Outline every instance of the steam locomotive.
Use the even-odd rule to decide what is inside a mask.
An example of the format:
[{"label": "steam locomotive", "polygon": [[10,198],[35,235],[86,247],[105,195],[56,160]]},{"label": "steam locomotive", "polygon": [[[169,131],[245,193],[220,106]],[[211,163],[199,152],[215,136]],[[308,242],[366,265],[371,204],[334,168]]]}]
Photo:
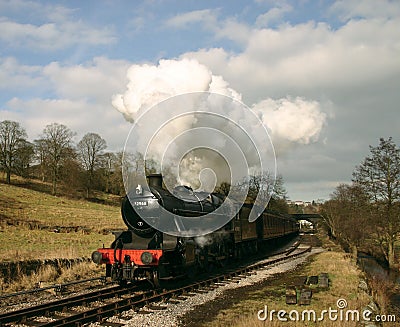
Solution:
[{"label": "steam locomotive", "polygon": [[172,193],[163,187],[162,175],[158,174],[147,175],[149,189],[127,195],[122,201],[121,210],[123,221],[127,225],[128,230],[114,232],[115,239],[109,248],[101,248],[92,253],[92,260],[98,264],[106,264],[106,276],[121,284],[134,281],[146,277],[154,286],[158,287],[161,281],[165,281],[201,271],[209,271],[212,267],[223,265],[230,261],[254,254],[267,248],[270,240],[285,237],[290,237],[298,233],[299,229],[297,221],[290,216],[274,213],[266,210],[253,222],[247,221],[252,207],[252,203],[244,203],[233,219],[217,230],[204,236],[196,237],[185,237],[173,236],[151,227],[141,217],[137,212],[153,210],[155,204],[159,204],[168,211],[187,217],[198,217],[214,211],[221,206],[224,201],[224,196],[214,193],[204,198],[187,186],[177,186]]}]

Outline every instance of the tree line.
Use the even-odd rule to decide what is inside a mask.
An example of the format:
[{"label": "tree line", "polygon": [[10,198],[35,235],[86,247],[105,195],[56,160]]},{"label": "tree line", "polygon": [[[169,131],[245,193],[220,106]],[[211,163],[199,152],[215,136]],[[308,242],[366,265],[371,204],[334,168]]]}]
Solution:
[{"label": "tree line", "polygon": [[70,190],[82,189],[88,198],[92,195],[92,191],[97,190],[122,195],[124,190],[121,172],[122,165],[127,163],[122,152],[115,153],[107,151],[107,143],[101,136],[95,133],[86,133],[78,143],[74,145],[73,138],[76,134],[63,124],[53,123],[46,126],[40,136],[32,142],[28,141],[26,130],[17,122],[8,120],[0,121],[0,168],[5,174],[6,183],[11,183],[11,175],[15,174],[24,177],[37,178],[43,181],[51,183],[51,193],[56,196],[60,182]]},{"label": "tree line", "polygon": [[366,251],[373,255],[384,258],[391,269],[399,266],[395,254],[395,246],[400,234],[400,149],[390,136],[388,139],[381,138],[378,146],[370,146],[370,153],[354,170],[351,184],[342,184],[337,187],[331,197],[323,206],[323,215],[332,235],[342,241],[353,253],[356,259],[358,250]]},{"label": "tree line", "polygon": [[[126,152],[107,152],[107,143],[100,135],[90,132],[85,134],[79,142],[75,144],[72,140],[76,134],[66,126],[62,124],[54,123],[45,126],[39,137],[32,142],[28,141],[25,129],[17,122],[8,120],[0,121],[0,170],[6,173],[6,183],[10,184],[12,173],[26,178],[34,178],[51,183],[51,193],[56,196],[60,182],[68,194],[83,193],[78,190],[82,190],[87,198],[92,197],[92,192],[97,190],[124,196],[125,192],[122,174],[123,170],[134,174],[144,167],[147,173],[154,173],[157,169],[157,163],[152,159],[145,160],[140,153],[131,154]],[[247,185],[249,189],[248,198],[254,200],[260,192],[266,196],[272,193],[268,208],[280,212],[288,213],[288,206],[286,202],[286,193],[282,176],[278,175],[275,179],[271,174],[266,173],[256,176],[251,176],[250,180],[237,187],[241,188]],[[229,193],[230,185],[223,182],[215,191],[225,194]],[[270,189],[274,184],[274,192]]]}]

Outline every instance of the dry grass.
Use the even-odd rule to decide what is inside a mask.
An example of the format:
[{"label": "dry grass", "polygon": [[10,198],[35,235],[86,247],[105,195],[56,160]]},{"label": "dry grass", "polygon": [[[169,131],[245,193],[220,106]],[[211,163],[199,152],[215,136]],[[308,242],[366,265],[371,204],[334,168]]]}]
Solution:
[{"label": "dry grass", "polygon": [[328,317],[322,321],[301,321],[295,322],[291,321],[283,322],[278,320],[276,313],[273,320],[259,321],[257,317],[257,312],[263,309],[266,304],[269,310],[284,310],[288,312],[295,310],[301,314],[303,310],[314,310],[317,314],[317,320],[322,310],[337,309],[337,299],[345,299],[347,302],[347,309],[353,310],[357,309],[361,311],[364,306],[369,303],[369,299],[366,294],[358,290],[358,283],[361,272],[357,268],[343,252],[329,252],[328,251],[316,255],[311,263],[305,266],[299,275],[316,275],[326,271],[329,275],[331,285],[329,290],[319,291],[313,294],[311,305],[306,306],[292,305],[287,305],[285,301],[285,285],[273,283],[269,286],[258,290],[249,295],[247,299],[236,304],[232,308],[225,310],[221,310],[215,320],[206,326],[220,327],[229,325],[238,327],[275,326],[344,326],[356,326],[356,322],[348,321],[329,321]]},{"label": "dry grass", "polygon": [[0,251],[0,261],[17,261],[35,259],[69,258],[86,257],[90,257],[91,253],[98,248],[104,245],[109,246],[114,239],[113,234],[104,235],[95,233],[85,234],[81,232],[67,233],[57,233],[41,230],[30,230],[25,227],[21,227],[9,226],[0,230],[0,244],[2,244],[2,251]]},{"label": "dry grass", "polygon": [[369,278],[369,285],[372,291],[372,295],[373,297],[379,305],[381,312],[387,314],[391,314],[390,301],[390,295],[394,292],[397,285],[391,281],[383,278],[375,277]]},{"label": "dry grass", "polygon": [[94,264],[94,263],[83,262],[72,266],[71,268],[64,268],[59,271],[53,266],[44,266],[34,273],[29,276],[21,274],[11,283],[6,283],[0,278],[0,289],[2,293],[9,293],[32,289],[45,285],[49,285],[62,283],[95,277],[99,277],[104,274],[103,267]]},{"label": "dry grass", "polygon": [[[356,323],[353,323],[345,321],[331,321],[327,320],[319,322],[301,322],[303,321],[293,322],[280,321],[277,319],[267,322],[263,321],[255,320],[253,316],[245,316],[243,317],[239,317],[238,320],[231,326],[240,327],[244,326],[247,327],[266,327],[264,326],[279,327],[286,326],[290,327],[294,326],[298,327],[305,326],[313,326],[336,327],[340,327],[357,326]],[[226,327],[226,324],[215,325],[215,326],[222,327]],[[300,311],[304,309],[298,310]]]}]

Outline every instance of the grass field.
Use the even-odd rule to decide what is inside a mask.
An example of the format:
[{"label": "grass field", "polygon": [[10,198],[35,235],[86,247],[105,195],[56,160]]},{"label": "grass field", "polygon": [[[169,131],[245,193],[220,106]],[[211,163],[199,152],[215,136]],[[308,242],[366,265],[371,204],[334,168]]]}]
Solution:
[{"label": "grass field", "polygon": [[[17,260],[51,258],[71,258],[84,256],[88,257],[96,249],[104,243],[107,247],[115,237],[109,231],[126,228],[122,221],[119,207],[90,202],[85,200],[76,200],[65,197],[55,196],[18,186],[0,183],[0,242],[2,250],[0,254],[0,260]],[[74,227],[65,232],[56,232],[66,230],[58,227]]]},{"label": "grass field", "polygon": [[91,253],[98,248],[104,245],[108,247],[115,238],[112,234],[105,235],[97,233],[84,234],[79,232],[65,233],[57,233],[41,230],[30,230],[25,227],[18,227],[13,226],[0,229],[0,242],[2,249],[0,252],[0,261],[18,261],[34,259],[69,258],[86,257],[90,257]]},{"label": "grass field", "polygon": [[[327,251],[316,255],[298,271],[286,273],[276,280],[272,280],[262,287],[255,291],[250,292],[245,300],[239,302],[227,309],[220,310],[217,316],[212,322],[208,322],[204,326],[218,327],[227,326],[237,327],[280,326],[325,326],[329,327],[344,326],[357,326],[356,321],[340,321],[339,317],[336,321],[329,320],[327,315],[322,321],[299,321],[295,322],[286,317],[288,321],[279,321],[277,314],[279,310],[284,310],[288,313],[295,310],[301,314],[303,310],[313,310],[319,315],[323,310],[338,309],[337,301],[344,298],[347,302],[347,309],[359,311],[369,303],[369,298],[363,291],[358,290],[358,285],[361,274],[361,272],[343,251],[336,249],[332,251]],[[313,294],[311,304],[304,306],[286,304],[285,291],[285,283],[289,283],[299,275],[311,276],[320,274],[322,272],[328,272],[330,281],[330,289],[317,291]],[[268,314],[272,310],[276,310],[273,320],[260,321],[257,317],[258,311],[264,309],[266,304],[268,308]]]},{"label": "grass field", "polygon": [[52,226],[82,226],[99,232],[105,229],[112,229],[124,227],[120,215],[120,209],[116,206],[112,206],[89,202],[85,200],[76,200],[63,197],[57,197],[36,191],[12,185],[0,184],[0,215],[19,221],[33,221]]}]

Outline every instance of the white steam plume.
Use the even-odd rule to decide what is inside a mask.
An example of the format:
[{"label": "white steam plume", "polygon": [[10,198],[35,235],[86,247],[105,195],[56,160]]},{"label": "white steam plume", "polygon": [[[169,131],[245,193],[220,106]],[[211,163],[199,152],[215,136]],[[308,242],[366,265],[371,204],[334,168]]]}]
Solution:
[{"label": "white steam plume", "polygon": [[285,98],[277,100],[267,99],[253,105],[252,109],[256,112],[263,123],[268,129],[275,146],[278,151],[283,150],[279,147],[286,147],[293,143],[304,144],[308,144],[317,141],[321,131],[326,122],[326,114],[321,111],[319,102],[306,100],[300,97],[296,97],[295,99]]},{"label": "white steam plume", "polygon": [[115,108],[122,113],[127,120],[132,122],[145,110],[172,96],[186,93],[206,91],[220,94],[232,97],[238,100],[242,99],[240,94],[228,87],[228,83],[220,76],[213,75],[209,69],[195,60],[189,59],[184,59],[180,60],[160,60],[158,66],[143,64],[145,65],[132,65],[128,70],[127,74],[128,82],[126,93],[113,96],[112,103]]},{"label": "white steam plume", "polygon": [[[241,95],[229,87],[227,82],[220,76],[215,76],[207,67],[192,59],[183,59],[179,60],[160,60],[159,65],[133,65],[128,69],[127,76],[129,81],[125,93],[115,95],[112,100],[113,106],[124,115],[128,121],[135,122],[143,112],[164,100],[177,95],[195,92],[207,92],[218,93],[240,101]],[[315,101],[308,101],[299,97],[294,99],[286,98],[277,100],[267,99],[253,105],[252,109],[258,116],[269,131],[276,150],[280,152],[292,144],[306,144],[317,141],[326,120],[326,115],[321,112],[319,103]],[[156,161],[160,159],[167,144],[162,142],[173,138],[186,130],[200,126],[210,126],[218,130],[227,131],[232,127],[224,121],[216,119],[212,116],[203,118],[185,116],[174,120],[164,127],[162,131],[153,141],[150,154]],[[182,173],[182,178],[193,186],[200,184],[192,181],[191,176],[197,177],[202,169],[209,167],[221,167],[221,159],[216,160],[217,156],[213,156],[200,151],[186,156],[181,162],[182,166],[189,171]],[[243,126],[248,119],[239,112],[232,112],[229,118]],[[136,136],[138,145],[142,140],[149,140],[149,135],[146,126],[142,126]],[[174,116],[173,108],[164,109],[165,121]],[[159,116],[164,114],[160,111]]]}]

